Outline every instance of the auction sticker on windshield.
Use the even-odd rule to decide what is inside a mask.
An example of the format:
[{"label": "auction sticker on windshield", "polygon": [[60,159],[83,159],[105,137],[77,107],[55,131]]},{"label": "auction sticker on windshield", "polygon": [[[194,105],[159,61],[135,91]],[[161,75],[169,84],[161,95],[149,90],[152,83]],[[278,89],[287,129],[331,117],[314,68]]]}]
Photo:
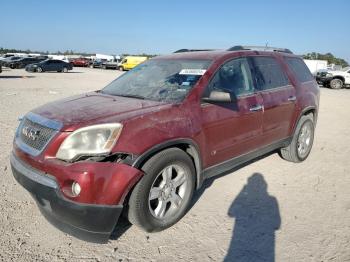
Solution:
[{"label": "auction sticker on windshield", "polygon": [[181,75],[202,75],[207,71],[204,69],[183,69],[178,73]]}]

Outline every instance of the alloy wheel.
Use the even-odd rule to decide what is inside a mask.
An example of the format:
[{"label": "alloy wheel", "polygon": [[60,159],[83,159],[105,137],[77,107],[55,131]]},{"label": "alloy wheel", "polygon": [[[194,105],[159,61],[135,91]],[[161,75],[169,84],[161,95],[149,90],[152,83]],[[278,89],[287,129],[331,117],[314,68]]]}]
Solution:
[{"label": "alloy wheel", "polygon": [[173,164],[175,165],[170,165],[163,169],[158,175],[154,181],[150,190],[148,202],[150,211],[153,216],[158,219],[163,219],[172,215],[179,211],[183,203],[183,199],[188,191],[189,187],[188,179],[189,174],[186,173],[184,168],[179,165]]},{"label": "alloy wheel", "polygon": [[312,133],[313,131],[311,122],[305,122],[300,131],[297,142],[297,149],[299,157],[303,158],[306,157],[311,147],[312,143]]}]

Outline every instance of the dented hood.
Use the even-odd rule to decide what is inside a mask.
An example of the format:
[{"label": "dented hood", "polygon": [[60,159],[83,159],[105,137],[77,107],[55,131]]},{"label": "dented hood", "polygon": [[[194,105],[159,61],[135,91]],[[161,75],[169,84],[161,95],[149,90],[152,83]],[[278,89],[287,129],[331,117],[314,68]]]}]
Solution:
[{"label": "dented hood", "polygon": [[71,131],[81,126],[83,126],[108,122],[121,122],[129,118],[155,111],[158,111],[171,105],[168,103],[130,98],[113,96],[94,92],[71,97],[44,105],[31,111],[34,113],[49,119],[59,121],[64,125],[62,130]]}]

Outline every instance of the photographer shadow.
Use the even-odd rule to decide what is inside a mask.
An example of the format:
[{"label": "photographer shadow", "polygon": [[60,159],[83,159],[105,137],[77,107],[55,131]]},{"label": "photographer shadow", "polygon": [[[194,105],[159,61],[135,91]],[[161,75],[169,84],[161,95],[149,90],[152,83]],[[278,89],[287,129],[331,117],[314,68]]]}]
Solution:
[{"label": "photographer shadow", "polygon": [[232,203],[228,211],[228,216],[235,218],[235,223],[231,242],[226,256],[224,261],[228,261],[233,262],[238,261],[242,262],[246,261],[253,262],[251,261],[271,262],[275,261],[275,231],[280,228],[281,221],[277,199],[267,193],[267,184],[262,174],[255,173],[248,178],[248,182],[243,188],[237,197]]}]

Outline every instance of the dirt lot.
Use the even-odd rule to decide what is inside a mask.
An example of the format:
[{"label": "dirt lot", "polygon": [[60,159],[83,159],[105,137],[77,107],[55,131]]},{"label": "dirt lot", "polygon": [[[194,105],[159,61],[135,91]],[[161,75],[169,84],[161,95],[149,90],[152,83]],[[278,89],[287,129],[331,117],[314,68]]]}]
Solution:
[{"label": "dirt lot", "polygon": [[246,261],[263,261],[256,253],[261,252],[273,262],[273,254],[277,261],[350,261],[350,144],[350,90],[335,91],[321,88],[321,105],[314,146],[310,156],[303,164],[293,164],[282,160],[275,154],[242,168],[231,174],[208,181],[203,189],[197,195],[192,207],[188,213],[178,224],[167,230],[160,233],[148,234],[122,221],[115,234],[115,239],[104,245],[100,245],[83,242],[58,231],[43,218],[29,194],[14,181],[9,166],[9,158],[14,131],[17,125],[17,118],[33,108],[56,99],[88,91],[99,89],[119,75],[119,71],[92,69],[76,69],[68,74],[56,73],[31,74],[20,70],[4,70],[0,77],[0,146],[3,152],[0,157],[0,260],[7,261],[175,261],[183,260],[204,261],[233,261],[236,254],[245,255]]}]

